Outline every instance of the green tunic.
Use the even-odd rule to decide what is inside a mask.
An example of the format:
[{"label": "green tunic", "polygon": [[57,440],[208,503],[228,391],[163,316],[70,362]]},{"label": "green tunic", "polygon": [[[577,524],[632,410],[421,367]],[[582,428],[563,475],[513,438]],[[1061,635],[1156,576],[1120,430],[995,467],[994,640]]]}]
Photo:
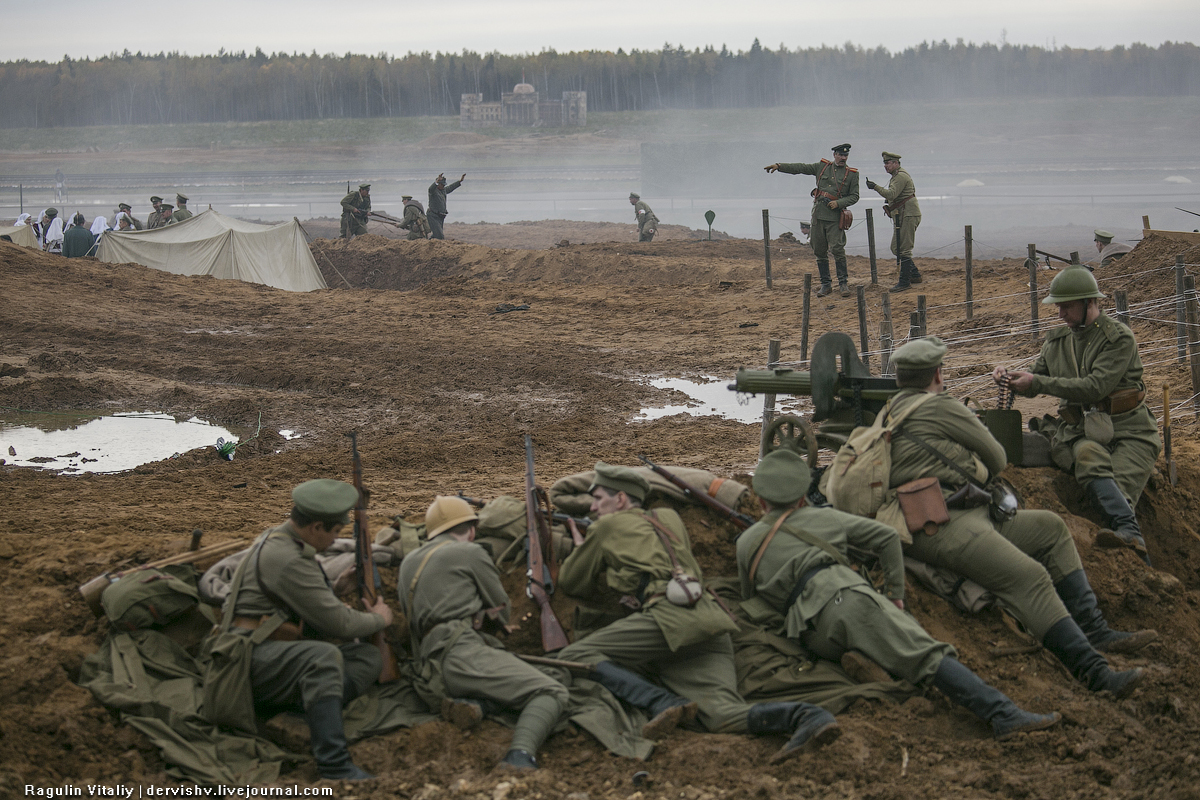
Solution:
[{"label": "green tunic", "polygon": [[[986,507],[965,510],[949,510],[950,521],[940,526],[933,536],[918,531],[904,548],[906,555],[935,566],[944,567],[987,588],[1008,605],[1039,641],[1054,624],[1068,615],[1053,586],[1082,566],[1071,535],[1061,518],[1049,511],[1021,511],[997,528],[991,521]],[[928,443],[983,484],[1006,467],[1005,449],[967,407],[952,396],[942,393],[912,412],[900,429]],[[892,439],[891,489],[921,477],[935,476],[940,480],[946,497],[965,482],[962,475],[898,432]],[[910,388],[903,390],[889,402],[888,411],[898,410],[924,391]]]},{"label": "green tunic", "polygon": [[408,230],[407,240],[427,239],[430,233],[429,224],[425,214],[418,203],[410,201],[404,204],[403,221],[399,226],[403,229]]},{"label": "green tunic", "polygon": [[[798,532],[828,544],[845,558],[848,544],[877,554],[885,574],[888,598],[903,600],[904,585],[903,555],[898,535],[886,525],[832,509],[805,507],[791,512],[763,552],[751,583],[750,571],[768,533],[785,511],[773,510],[738,538],[737,557],[743,597],[759,596],[787,618],[788,637],[797,639],[814,654],[836,661],[848,650],[859,650],[891,673],[915,684],[925,683],[936,671],[943,658],[956,655],[953,647],[932,638],[915,620],[879,594],[855,571],[839,564],[824,549],[800,539]],[[794,601],[788,604],[805,576],[809,578]]]},{"label": "green tunic", "polygon": [[350,238],[367,233],[365,212],[371,210],[371,203],[370,196],[363,197],[359,190],[348,193],[340,202],[342,210],[340,233],[341,238]]},{"label": "green tunic", "polygon": [[891,178],[886,188],[876,184],[875,191],[882,196],[887,203],[893,225],[893,235],[891,243],[891,252],[901,258],[911,258],[915,241],[915,234],[921,220],[921,214],[917,200],[915,186],[909,174],[901,166]]},{"label": "green tunic", "polygon": [[161,227],[165,224],[161,216],[161,212],[156,210],[148,216],[145,225],[145,229],[151,230]]},{"label": "green tunic", "polygon": [[[1034,375],[1028,395],[1047,394],[1060,398],[1060,412],[1072,416],[1098,404],[1114,392],[1129,389],[1144,390],[1143,369],[1134,336],[1128,327],[1102,313],[1093,323],[1076,332],[1066,325],[1049,332],[1039,355],[1030,371]],[[1081,424],[1062,423],[1053,439],[1053,457],[1061,468],[1072,471],[1083,486],[1096,479],[1111,478],[1115,480],[1132,507],[1136,506],[1161,449],[1157,421],[1144,402],[1132,410],[1111,417],[1114,435],[1110,443],[1104,444],[1087,439]]]},{"label": "green tunic", "polygon": [[510,602],[496,567],[482,546],[439,535],[405,557],[399,570],[398,593],[412,633],[418,677],[416,688],[434,709],[444,697],[487,699],[509,708],[523,708],[533,696],[551,694],[565,709],[568,693],[566,686],[506,651],[496,638],[473,628],[473,618],[488,609],[499,624],[506,624],[510,617]]},{"label": "green tunic", "polygon": [[173,212],[172,219],[176,222],[181,222],[194,216],[193,212],[186,208],[180,207]]},{"label": "green tunic", "polygon": [[[578,639],[559,653],[561,659],[594,664],[606,661],[656,676],[669,690],[699,704],[698,720],[710,731],[745,732],[749,706],[736,691],[737,677],[729,633],[737,630],[736,624],[707,593],[691,608],[673,605],[660,595],[672,573],[672,562],[642,508],[636,508],[606,515],[589,527],[585,541],[562,563],[558,587],[567,594],[613,615],[615,621]],[[655,509],[652,513],[675,535],[674,550],[685,571],[698,580],[702,577],[681,518],[669,509]],[[643,601],[640,610],[634,611],[616,601],[623,595]],[[620,618],[618,609],[629,614]]]},{"label": "green tunic", "polygon": [[639,241],[651,241],[655,235],[659,222],[657,217],[647,203],[639,199],[634,206],[635,218],[638,224],[639,236]]},{"label": "green tunic", "polygon": [[[857,203],[860,198],[858,169],[845,166],[839,167],[826,158],[814,163],[779,163],[778,170],[787,174],[807,174],[816,176],[816,186],[813,192],[811,243],[818,262],[826,262],[830,251],[839,264],[838,275],[840,285],[848,282],[844,267],[846,232],[839,229],[840,211]],[[822,271],[822,284],[829,284],[827,265]],[[837,205],[837,209],[830,209],[827,204],[834,199]]]}]

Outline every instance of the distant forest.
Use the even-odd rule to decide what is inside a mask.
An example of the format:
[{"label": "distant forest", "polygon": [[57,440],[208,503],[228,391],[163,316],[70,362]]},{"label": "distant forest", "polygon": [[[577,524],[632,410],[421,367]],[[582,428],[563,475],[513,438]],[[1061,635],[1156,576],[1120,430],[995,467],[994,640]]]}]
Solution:
[{"label": "distant forest", "polygon": [[457,114],[462,93],[481,93],[493,101],[523,79],[554,100],[565,90],[586,90],[589,111],[733,108],[1026,97],[1153,96],[1191,95],[1200,92],[1200,48],[1188,42],[1094,50],[966,43],[925,43],[898,53],[849,45],[798,50],[763,48],[756,39],[748,51],[707,48],[690,50],[666,44],[660,51],[537,53],[528,55],[428,53],[393,56],[239,53],[198,56],[132,53],[54,63],[21,61],[0,63],[0,127],[32,127],[325,119]]}]

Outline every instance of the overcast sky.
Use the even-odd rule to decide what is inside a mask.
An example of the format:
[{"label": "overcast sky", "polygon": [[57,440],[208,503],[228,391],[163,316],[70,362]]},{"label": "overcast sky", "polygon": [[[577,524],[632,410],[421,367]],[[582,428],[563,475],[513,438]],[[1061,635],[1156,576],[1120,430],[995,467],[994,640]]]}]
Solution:
[{"label": "overcast sky", "polygon": [[[1140,42],[1156,46],[1163,42],[1200,40],[1200,2],[1189,0],[1000,0],[988,3],[965,0],[857,0],[841,3],[800,0],[663,0],[638,3],[607,0],[486,0],[347,2],[324,0],[178,0],[155,4],[112,5],[81,0],[57,0],[26,15],[12,16],[1,60],[97,57],[126,49],[148,53],[177,50],[193,55],[261,48],[266,52],[377,53],[496,51],[508,54],[555,50],[659,49],[666,42],[691,48],[710,44],[745,51],[756,37],[767,47],[803,48],[847,43],[897,51],[924,41],[968,41],[1093,48]],[[17,0],[0,0],[0,7],[19,8]]]}]

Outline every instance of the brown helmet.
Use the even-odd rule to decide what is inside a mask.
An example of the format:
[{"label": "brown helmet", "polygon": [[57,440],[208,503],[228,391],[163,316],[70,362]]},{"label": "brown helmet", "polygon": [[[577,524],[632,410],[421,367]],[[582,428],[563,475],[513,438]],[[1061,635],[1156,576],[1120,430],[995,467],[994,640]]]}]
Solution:
[{"label": "brown helmet", "polygon": [[460,497],[439,495],[435,499],[426,513],[426,538],[432,538],[461,523],[478,520],[478,516],[470,505]]}]

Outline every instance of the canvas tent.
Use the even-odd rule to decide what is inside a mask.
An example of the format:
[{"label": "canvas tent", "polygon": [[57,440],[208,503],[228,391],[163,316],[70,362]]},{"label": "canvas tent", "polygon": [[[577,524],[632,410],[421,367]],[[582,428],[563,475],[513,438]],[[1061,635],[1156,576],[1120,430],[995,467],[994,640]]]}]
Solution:
[{"label": "canvas tent", "polygon": [[25,225],[22,226],[12,227],[4,226],[0,227],[0,238],[7,240],[19,245],[32,248],[39,248],[37,239],[32,227]]},{"label": "canvas tent", "polygon": [[136,263],[181,275],[203,275],[263,284],[290,291],[310,291],[327,287],[297,220],[274,225],[263,225],[236,220],[209,209],[185,221],[152,230],[120,232],[111,230],[102,236],[98,258],[107,263]]}]

